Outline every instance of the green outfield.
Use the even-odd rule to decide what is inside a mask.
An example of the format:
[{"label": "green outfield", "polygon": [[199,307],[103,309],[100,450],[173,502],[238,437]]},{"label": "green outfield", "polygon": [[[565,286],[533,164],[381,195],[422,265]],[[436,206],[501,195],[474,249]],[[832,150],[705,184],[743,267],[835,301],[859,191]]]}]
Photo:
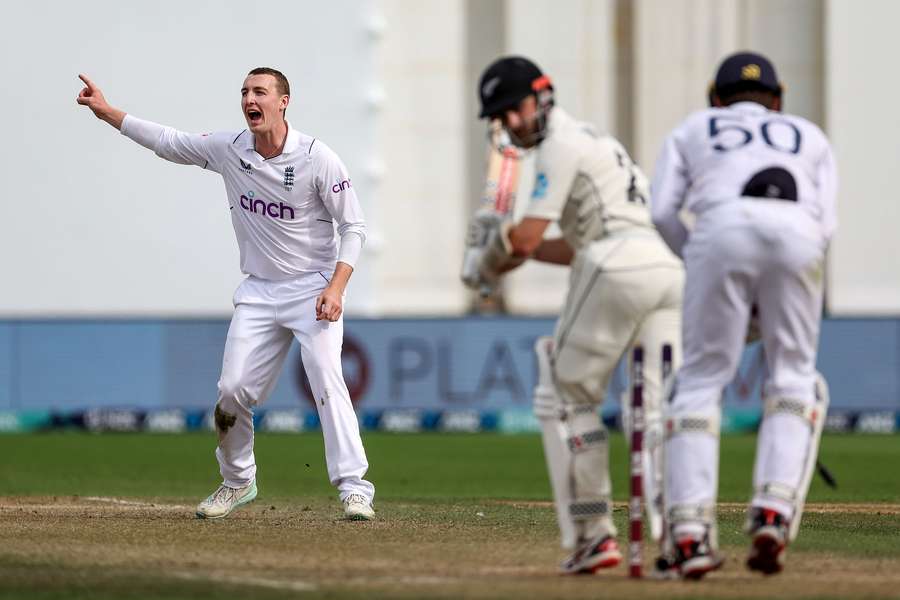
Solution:
[{"label": "green outfield", "polygon": [[[827,435],[820,456],[839,482],[835,491],[814,479],[801,537],[790,550],[788,572],[767,580],[743,570],[742,504],[749,496],[754,436],[722,437],[720,536],[729,558],[725,568],[699,584],[628,581],[623,568],[591,578],[561,578],[553,572],[560,553],[539,437],[532,435],[466,434],[367,434],[364,438],[371,463],[370,478],[377,485],[376,523],[346,523],[326,477],[320,434],[257,436],[259,500],[224,521],[206,522],[193,519],[193,506],[218,484],[213,433],[185,435],[49,433],[0,437],[0,598],[181,598],[396,597],[572,598],[589,597],[815,597],[819,598],[900,597],[900,436]],[[613,436],[614,499],[627,500],[625,446],[621,436]],[[625,524],[625,510],[619,505],[614,514],[620,527]]]}]

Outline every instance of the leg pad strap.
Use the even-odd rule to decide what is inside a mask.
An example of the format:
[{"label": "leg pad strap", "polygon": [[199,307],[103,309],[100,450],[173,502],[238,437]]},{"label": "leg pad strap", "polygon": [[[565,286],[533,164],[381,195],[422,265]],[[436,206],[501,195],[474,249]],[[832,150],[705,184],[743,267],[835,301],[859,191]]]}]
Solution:
[{"label": "leg pad strap", "polygon": [[588,501],[573,502],[569,504],[569,513],[571,518],[576,521],[590,520],[599,517],[611,515],[610,505],[612,505],[608,499],[599,498],[594,500]]},{"label": "leg pad strap", "polygon": [[608,437],[608,433],[605,428],[586,432],[579,435],[573,435],[567,439],[567,443],[569,450],[573,453],[578,453],[590,450],[595,447],[601,444],[606,444]]},{"label": "leg pad strap", "polygon": [[818,413],[822,412],[816,402],[805,402],[794,399],[782,397],[770,397],[765,400],[764,411],[764,418],[780,413],[794,415],[812,423],[825,416]]},{"label": "leg pad strap", "polygon": [[666,423],[665,434],[667,439],[672,437],[681,433],[707,433],[718,437],[720,429],[720,420],[718,415],[696,415],[686,414],[688,415],[671,416],[666,419]]},{"label": "leg pad strap", "polygon": [[691,505],[686,504],[684,505],[676,505],[669,508],[668,515],[668,521],[672,524],[676,524],[682,522],[699,522],[709,523],[713,522],[715,518],[715,507],[708,505],[691,504]]},{"label": "leg pad strap", "polygon": [[798,490],[791,486],[776,482],[769,482],[756,489],[756,494],[782,500],[789,503],[796,503],[798,495]]}]

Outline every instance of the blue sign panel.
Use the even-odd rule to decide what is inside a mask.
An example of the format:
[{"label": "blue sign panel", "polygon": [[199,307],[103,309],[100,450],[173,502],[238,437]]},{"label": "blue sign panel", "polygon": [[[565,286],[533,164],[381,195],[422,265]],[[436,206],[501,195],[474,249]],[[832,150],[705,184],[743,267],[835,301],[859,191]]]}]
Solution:
[{"label": "blue sign panel", "polygon": [[[228,322],[221,320],[68,320],[60,321],[0,321],[0,412],[48,411],[102,409],[181,410],[191,414],[209,410],[214,404]],[[354,319],[346,321],[343,360],[345,377],[355,405],[363,414],[392,410],[392,424],[402,425],[403,415],[417,414],[441,429],[465,428],[482,419],[495,423],[503,411],[507,420],[530,411],[531,395],[538,374],[532,346],[538,336],[552,334],[554,320],[545,318],[473,317],[454,319]],[[872,413],[872,428],[900,410],[900,319],[828,319],[823,323],[818,366],[830,382],[834,419],[844,411]],[[269,421],[273,429],[297,421],[296,411],[315,414],[305,381],[299,348],[294,344],[274,392],[261,408],[284,411]],[[734,380],[723,393],[726,411],[758,414],[762,386],[767,370],[763,349],[759,343],[747,347]],[[606,395],[605,414],[616,414],[618,399],[627,389],[625,369],[621,364]],[[152,422],[167,423],[170,417],[159,416]]]}]

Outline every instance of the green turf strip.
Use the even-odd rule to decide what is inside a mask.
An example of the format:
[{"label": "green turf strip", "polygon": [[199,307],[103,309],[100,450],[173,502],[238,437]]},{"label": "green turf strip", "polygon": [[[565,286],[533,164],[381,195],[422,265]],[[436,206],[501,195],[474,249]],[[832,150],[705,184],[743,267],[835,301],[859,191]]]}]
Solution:
[{"label": "green turf strip", "polygon": [[[0,489],[3,495],[91,495],[199,499],[211,492],[219,480],[214,453],[216,441],[214,434],[118,434],[48,433],[0,435]],[[371,465],[369,476],[376,485],[378,500],[399,499],[440,500],[466,498],[549,499],[550,493],[539,435],[459,434],[392,434],[370,433],[363,437]],[[896,476],[900,457],[900,436],[830,435],[823,440],[821,458],[838,480],[838,490],[828,489],[818,477],[814,479],[809,498],[812,502],[900,502],[900,477]],[[334,492],[327,480],[320,433],[257,435],[256,448],[261,496],[284,497],[303,495],[330,495]],[[755,436],[732,435],[721,438],[720,501],[741,503],[749,498]],[[622,435],[613,435],[611,453],[615,500],[627,499],[627,453]]]},{"label": "green turf strip", "polygon": [[[326,477],[320,434],[263,434],[257,437],[260,496],[235,519],[208,523],[191,518],[191,509],[132,518],[127,514],[75,524],[50,511],[19,527],[20,514],[11,508],[0,524],[0,598],[237,598],[463,597],[489,584],[497,589],[478,597],[516,598],[529,597],[590,598],[622,578],[597,579],[595,589],[581,581],[501,575],[495,579],[477,574],[483,565],[553,565],[558,558],[556,518],[551,508],[530,501],[548,501],[550,496],[539,436],[366,434],[365,440],[377,493],[378,522],[356,526],[340,521],[340,508]],[[0,496],[100,496],[156,500],[193,506],[219,482],[214,455],[215,435],[82,434],[73,432],[0,436]],[[810,492],[810,502],[848,504],[844,511],[807,513],[799,540],[790,547],[789,564],[818,565],[821,557],[832,557],[829,569],[842,569],[842,560],[873,561],[889,571],[900,562],[900,518],[895,509],[860,509],[849,504],[900,503],[900,480],[895,473],[900,460],[900,436],[830,436],[825,438],[821,457],[838,479],[839,489],[830,491],[817,477]],[[719,514],[720,540],[730,557],[724,577],[701,587],[655,588],[653,583],[613,588],[604,597],[797,597],[797,583],[782,593],[780,580],[750,579],[741,567],[747,543],[741,507],[724,507]],[[266,563],[261,576],[315,582],[317,590],[304,592],[178,578],[173,569],[204,575],[204,569],[190,566],[193,552],[203,556],[234,546],[236,539],[246,540],[248,557],[265,550],[294,558],[305,567],[297,571]],[[745,502],[749,495],[755,437],[746,435],[722,437],[720,501]],[[342,584],[332,571],[301,562],[305,554],[329,556],[340,550],[363,557],[375,584]],[[383,582],[411,569],[421,576],[431,576],[430,567],[415,569],[421,559],[441,566],[446,558],[468,577],[450,584],[395,585]],[[616,500],[627,499],[625,446],[621,435],[612,436],[612,460]],[[884,582],[854,592],[814,586],[804,597],[892,597]],[[69,554],[59,552],[69,544],[88,553],[109,545],[128,557],[121,566],[115,553],[93,564],[77,555],[79,568],[67,563]],[[617,505],[613,516],[624,540],[627,512]],[[166,549],[154,558],[130,557],[144,546]],[[57,552],[53,563],[38,549],[44,547]]]}]

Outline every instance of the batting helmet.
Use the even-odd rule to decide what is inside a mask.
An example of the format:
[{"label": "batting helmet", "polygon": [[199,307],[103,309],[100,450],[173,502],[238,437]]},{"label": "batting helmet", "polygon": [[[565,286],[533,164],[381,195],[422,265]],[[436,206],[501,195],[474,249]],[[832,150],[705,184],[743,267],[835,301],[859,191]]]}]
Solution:
[{"label": "batting helmet", "polygon": [[538,95],[539,104],[546,105],[552,104],[552,85],[550,81],[533,62],[526,58],[517,56],[509,56],[498,59],[488,66],[480,78],[479,93],[481,104],[480,118],[493,118],[508,109],[514,108],[526,97],[533,94]]}]

